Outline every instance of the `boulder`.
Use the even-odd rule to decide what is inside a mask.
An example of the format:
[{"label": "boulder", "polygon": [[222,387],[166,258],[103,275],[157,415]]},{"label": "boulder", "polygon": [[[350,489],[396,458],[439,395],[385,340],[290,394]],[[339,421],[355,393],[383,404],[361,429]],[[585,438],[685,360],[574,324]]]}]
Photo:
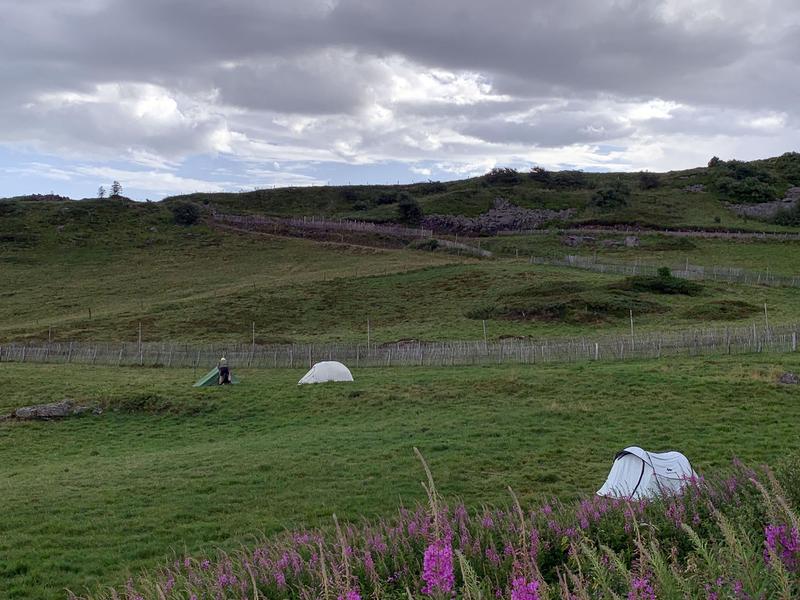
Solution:
[{"label": "boulder", "polygon": [[785,372],[787,373],[783,373],[779,379],[779,382],[783,384],[796,385],[800,384],[800,376],[794,373],[790,372]]},{"label": "boulder", "polygon": [[30,420],[42,420],[57,419],[77,415],[81,415],[91,411],[94,414],[101,414],[102,410],[91,406],[77,405],[72,399],[65,399],[59,402],[23,407],[19,408],[5,418],[7,419]]},{"label": "boulder", "polygon": [[624,241],[624,245],[627,247],[637,247],[640,245],[640,241],[638,237],[636,236],[626,236]]}]

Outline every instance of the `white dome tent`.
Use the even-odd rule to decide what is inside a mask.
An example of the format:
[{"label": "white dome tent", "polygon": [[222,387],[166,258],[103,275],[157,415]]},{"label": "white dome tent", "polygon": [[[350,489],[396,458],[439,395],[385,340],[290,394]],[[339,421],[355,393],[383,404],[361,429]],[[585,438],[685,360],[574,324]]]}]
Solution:
[{"label": "white dome tent", "polygon": [[324,361],[315,364],[299,381],[297,385],[305,384],[331,382],[352,382],[353,378],[349,369],[342,363],[335,361]]},{"label": "white dome tent", "polygon": [[632,499],[636,500],[660,495],[666,493],[679,493],[687,484],[689,478],[696,476],[688,459],[679,452],[652,453],[634,446],[624,449],[616,455],[610,472],[604,484],[596,493],[601,496]]}]

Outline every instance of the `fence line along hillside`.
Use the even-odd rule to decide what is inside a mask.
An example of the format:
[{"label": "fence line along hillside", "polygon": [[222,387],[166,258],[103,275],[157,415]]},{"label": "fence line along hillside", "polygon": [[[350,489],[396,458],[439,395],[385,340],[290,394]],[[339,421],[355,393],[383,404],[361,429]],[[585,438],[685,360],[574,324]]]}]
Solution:
[{"label": "fence line along hillside", "polygon": [[215,221],[233,225],[246,229],[269,231],[276,228],[287,227],[310,230],[351,232],[358,233],[369,233],[387,235],[405,238],[429,238],[433,236],[433,231],[429,229],[404,227],[397,225],[386,225],[369,222],[343,219],[328,219],[317,217],[305,217],[291,218],[269,217],[254,215],[234,215],[214,212],[212,216]]},{"label": "fence line along hillside", "polygon": [[218,224],[241,230],[295,236],[299,233],[304,237],[308,236],[325,238],[327,234],[354,234],[359,237],[352,241],[369,245],[387,246],[386,244],[364,236],[379,236],[403,241],[402,245],[420,240],[435,240],[436,246],[461,255],[467,255],[487,258],[492,256],[492,252],[456,241],[433,237],[433,230],[427,229],[377,224],[369,222],[350,220],[333,220],[316,217],[290,218],[268,217],[249,215],[233,215],[214,212],[212,217]]},{"label": "fence line along hillside", "polygon": [[800,233],[790,232],[776,232],[742,231],[738,232],[711,230],[669,230],[628,227],[575,227],[573,228],[555,229],[549,228],[499,231],[497,235],[506,236],[531,235],[546,235],[554,233],[567,234],[585,234],[608,235],[612,234],[645,235],[659,235],[686,238],[742,240],[789,241],[800,241]]},{"label": "fence line along hillside", "polygon": [[[751,285],[762,285],[780,287],[800,287],[800,276],[788,276],[767,272],[751,271],[739,268],[720,266],[705,266],[693,265],[688,263],[670,267],[672,274],[683,279],[718,281]],[[531,257],[528,261],[532,264],[575,268],[597,272],[630,276],[643,275],[655,276],[658,272],[659,266],[640,263],[626,263],[602,261],[586,256],[567,255],[562,258],[542,257]]]},{"label": "fence line along hillside", "polygon": [[617,360],[722,354],[738,354],[760,352],[796,352],[800,325],[787,325],[765,328],[753,325],[747,326],[576,338],[531,339],[525,338],[490,341],[401,342],[376,345],[335,343],[270,345],[222,344],[200,346],[172,343],[98,343],[86,342],[26,344],[15,343],[0,345],[0,362],[44,362],[48,363],[209,368],[224,354],[234,367],[265,368],[305,368],[320,360],[338,360],[352,367],[429,366],[433,367],[496,364],[525,364]]}]

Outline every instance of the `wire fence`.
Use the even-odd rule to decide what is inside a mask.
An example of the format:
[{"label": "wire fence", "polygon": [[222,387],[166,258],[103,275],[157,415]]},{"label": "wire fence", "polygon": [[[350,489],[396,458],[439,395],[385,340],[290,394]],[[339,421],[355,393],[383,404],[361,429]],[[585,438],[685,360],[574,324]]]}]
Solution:
[{"label": "wire fence", "polygon": [[536,229],[526,229],[508,230],[497,232],[502,236],[537,235],[548,235],[553,233],[566,234],[628,235],[659,235],[684,238],[769,241],[800,241],[800,233],[792,232],[733,231],[715,230],[693,230],[647,229],[632,227],[597,227],[588,226],[559,229],[548,228]]},{"label": "wire fence", "polygon": [[762,352],[796,352],[800,324],[763,327],[753,324],[747,326],[636,333],[632,335],[607,335],[591,337],[456,341],[407,341],[385,344],[324,343],[265,345],[241,344],[213,344],[200,346],[165,342],[123,342],[11,343],[0,346],[0,362],[201,368],[213,366],[223,354],[232,366],[252,368],[304,368],[324,360],[336,360],[353,367],[461,366],[468,365],[557,363],[663,358],[673,356],[729,355]]},{"label": "wire fence", "polygon": [[286,218],[251,215],[234,215],[214,212],[212,216],[215,221],[234,225],[245,229],[266,230],[278,227],[288,227],[307,230],[336,231],[379,234],[407,238],[429,238],[433,236],[433,231],[429,229],[405,227],[396,225],[386,225],[369,222],[344,219],[329,219],[318,217]]},{"label": "wire fence", "polygon": [[[704,266],[694,265],[686,263],[670,267],[671,273],[677,277],[693,280],[719,281],[752,285],[760,285],[780,287],[800,287],[800,276],[789,276],[767,272],[751,271],[739,268],[720,266]],[[542,257],[531,257],[528,261],[532,264],[576,268],[595,272],[633,276],[641,275],[650,276],[657,276],[660,266],[640,263],[618,263],[606,261],[600,261],[592,257],[572,255],[567,255],[562,258]]]}]

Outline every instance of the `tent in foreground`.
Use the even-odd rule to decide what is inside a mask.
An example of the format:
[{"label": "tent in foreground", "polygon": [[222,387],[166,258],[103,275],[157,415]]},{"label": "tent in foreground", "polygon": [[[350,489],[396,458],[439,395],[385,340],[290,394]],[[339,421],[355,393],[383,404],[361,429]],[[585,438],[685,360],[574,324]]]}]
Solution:
[{"label": "tent in foreground", "polygon": [[665,493],[677,493],[687,484],[687,480],[696,475],[688,459],[682,454],[678,452],[652,453],[635,446],[626,448],[617,454],[607,479],[597,494],[603,496],[622,498],[639,499],[656,496]]},{"label": "tent in foreground", "polygon": [[352,375],[349,369],[342,363],[335,361],[324,361],[315,364],[299,381],[297,385],[305,384],[331,382],[344,382],[353,381]]},{"label": "tent in foreground", "polygon": [[[208,372],[195,383],[192,387],[199,387],[214,386],[218,385],[219,373],[218,367],[216,367]],[[231,384],[239,384],[239,379],[235,375],[231,374]]]}]

